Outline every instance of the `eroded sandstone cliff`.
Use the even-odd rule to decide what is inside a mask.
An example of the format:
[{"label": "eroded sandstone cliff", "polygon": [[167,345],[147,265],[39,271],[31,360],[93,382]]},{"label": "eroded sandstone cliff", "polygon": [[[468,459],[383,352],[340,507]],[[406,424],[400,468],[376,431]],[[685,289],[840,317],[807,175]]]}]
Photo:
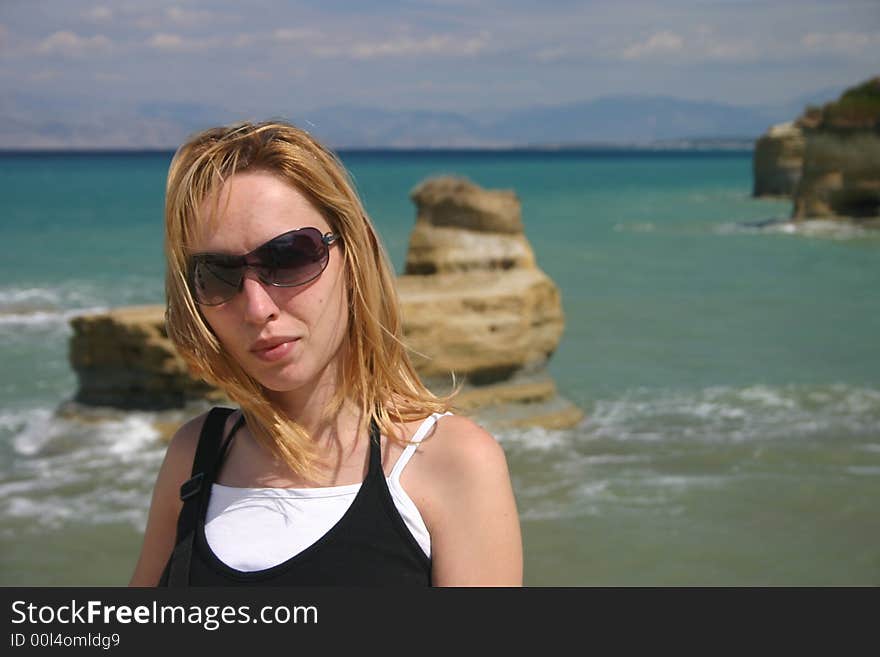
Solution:
[{"label": "eroded sandstone cliff", "polygon": [[810,107],[793,123],[776,126],[757,141],[754,157],[754,195],[791,195],[793,200],[792,220],[824,219],[849,221],[870,227],[880,227],[880,77],[875,77],[844,92],[839,99],[820,107]]}]

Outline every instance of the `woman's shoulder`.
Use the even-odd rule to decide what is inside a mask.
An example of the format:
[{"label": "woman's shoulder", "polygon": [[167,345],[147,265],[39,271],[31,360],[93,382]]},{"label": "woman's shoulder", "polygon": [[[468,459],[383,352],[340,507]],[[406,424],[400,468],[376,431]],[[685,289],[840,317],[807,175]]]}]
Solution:
[{"label": "woman's shoulder", "polygon": [[417,450],[421,453],[420,471],[436,486],[441,488],[452,487],[489,485],[495,478],[508,476],[507,466],[505,454],[499,442],[494,436],[472,419],[462,415],[446,415],[437,419],[433,430]]},{"label": "woman's shoulder", "polygon": [[[172,478],[184,481],[189,478],[196,451],[205,422],[211,411],[210,410],[191,418],[182,424],[172,436],[169,442],[165,458],[166,462],[176,475]],[[241,412],[235,411],[226,418],[224,429],[224,435],[228,433]]]},{"label": "woman's shoulder", "polygon": [[456,415],[439,417],[435,431],[415,452],[420,455],[417,468],[410,474],[415,501],[431,537],[432,577],[435,585],[451,585],[522,584],[522,551],[517,509],[504,450],[496,437],[471,418]]}]

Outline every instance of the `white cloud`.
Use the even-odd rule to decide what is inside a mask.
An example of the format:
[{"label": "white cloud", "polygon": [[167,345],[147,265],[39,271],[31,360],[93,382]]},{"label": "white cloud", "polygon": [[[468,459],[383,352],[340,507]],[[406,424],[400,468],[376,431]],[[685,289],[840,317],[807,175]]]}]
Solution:
[{"label": "white cloud", "polygon": [[146,42],[147,47],[166,52],[196,52],[205,51],[217,48],[241,48],[246,47],[257,41],[256,36],[249,34],[244,34],[225,36],[215,36],[202,38],[183,36],[174,33],[160,32],[152,35]]},{"label": "white cloud", "polygon": [[189,49],[189,44],[179,35],[163,33],[156,33],[146,42],[149,46],[159,50],[174,51],[180,51]]},{"label": "white cloud", "polygon": [[276,41],[285,42],[300,41],[308,39],[312,37],[316,34],[313,30],[299,28],[295,29],[287,28],[281,28],[275,30],[272,35]]},{"label": "white cloud", "polygon": [[173,29],[183,27],[199,27],[221,23],[239,22],[240,16],[204,10],[196,10],[186,9],[179,6],[168,7],[163,10],[150,6],[149,3],[143,3],[147,8],[131,6],[127,8],[133,24],[140,29],[149,30]]},{"label": "white cloud", "polygon": [[358,59],[371,59],[385,57],[395,57],[429,55],[447,57],[472,56],[485,50],[489,43],[489,32],[482,32],[477,37],[465,38],[449,35],[434,35],[423,38],[417,38],[408,36],[391,38],[380,41],[360,42],[342,47],[322,46],[315,48],[314,53],[325,56],[348,56]]},{"label": "white cloud", "polygon": [[199,10],[187,10],[176,6],[166,9],[165,16],[172,22],[179,25],[193,25],[207,23],[216,19],[216,14],[209,11]]},{"label": "white cloud", "polygon": [[736,61],[754,60],[759,56],[760,50],[751,36],[740,37],[718,34],[714,28],[705,24],[699,24],[692,29],[690,34],[683,35],[667,31],[656,32],[644,41],[635,43],[623,49],[614,51],[614,56],[626,60],[636,60],[677,56],[685,56],[697,59]]},{"label": "white cloud", "polygon": [[703,49],[702,53],[706,58],[733,61],[739,61],[757,58],[759,53],[757,48],[751,41],[745,40],[739,41],[720,41],[708,44]]},{"label": "white cloud", "polygon": [[809,51],[839,53],[856,53],[871,48],[876,48],[880,43],[880,32],[867,33],[839,31],[837,32],[811,32],[804,35],[800,41],[801,45]]},{"label": "white cloud", "polygon": [[104,6],[95,6],[83,12],[83,17],[92,22],[106,22],[112,19],[113,14],[112,10]]},{"label": "white cloud", "polygon": [[101,34],[90,37],[84,37],[70,31],[58,31],[41,41],[36,47],[36,51],[41,54],[59,54],[77,56],[97,52],[105,52],[113,46],[109,38]]},{"label": "white cloud", "polygon": [[563,46],[552,46],[540,50],[534,54],[534,59],[542,63],[554,62],[562,59],[569,55],[570,53],[569,49]]},{"label": "white cloud", "polygon": [[644,57],[658,55],[674,53],[681,51],[684,45],[684,41],[681,36],[669,31],[661,31],[650,36],[646,41],[633,44],[625,49],[622,54],[623,58],[628,60],[644,58]]},{"label": "white cloud", "polygon": [[246,47],[257,41],[257,37],[251,34],[240,34],[232,37],[227,40],[227,44],[237,48]]},{"label": "white cloud", "polygon": [[203,39],[184,37],[177,34],[167,33],[157,33],[148,39],[147,44],[149,47],[166,52],[190,52],[203,51],[215,47],[218,43],[217,38]]}]

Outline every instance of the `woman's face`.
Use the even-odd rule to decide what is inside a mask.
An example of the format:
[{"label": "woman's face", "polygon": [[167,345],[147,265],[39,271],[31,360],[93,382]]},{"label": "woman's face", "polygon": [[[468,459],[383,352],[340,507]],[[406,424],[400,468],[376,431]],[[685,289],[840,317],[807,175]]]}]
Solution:
[{"label": "woman's face", "polygon": [[[308,385],[312,389],[336,384],[336,365],[343,354],[343,344],[349,318],[346,286],[341,256],[341,244],[331,245],[328,266],[315,280],[298,287],[277,287],[262,283],[253,269],[247,269],[240,293],[221,305],[200,307],[204,316],[225,349],[249,374],[269,390],[281,393],[294,391]],[[201,204],[201,227],[193,251],[243,255],[279,235],[298,228],[315,227],[323,234],[333,231],[321,214],[297,189],[266,171],[236,173]]]}]

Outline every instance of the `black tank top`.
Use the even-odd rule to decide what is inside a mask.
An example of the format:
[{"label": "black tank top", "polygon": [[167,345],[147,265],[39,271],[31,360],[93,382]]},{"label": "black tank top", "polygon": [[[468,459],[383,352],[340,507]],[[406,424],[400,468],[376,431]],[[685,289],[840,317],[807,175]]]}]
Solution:
[{"label": "black tank top", "polygon": [[181,487],[182,508],[178,522],[176,545],[160,579],[159,586],[222,586],[237,585],[260,586],[431,586],[431,563],[406,526],[393,501],[382,468],[378,426],[371,420],[368,472],[353,502],[340,520],[315,543],[286,561],[267,569],[250,572],[239,571],[226,565],[212,552],[205,536],[205,520],[211,488],[225,456],[232,437],[243,422],[243,415],[221,447],[224,423],[233,409],[213,408],[207,417],[200,436],[193,467],[193,477]]}]

